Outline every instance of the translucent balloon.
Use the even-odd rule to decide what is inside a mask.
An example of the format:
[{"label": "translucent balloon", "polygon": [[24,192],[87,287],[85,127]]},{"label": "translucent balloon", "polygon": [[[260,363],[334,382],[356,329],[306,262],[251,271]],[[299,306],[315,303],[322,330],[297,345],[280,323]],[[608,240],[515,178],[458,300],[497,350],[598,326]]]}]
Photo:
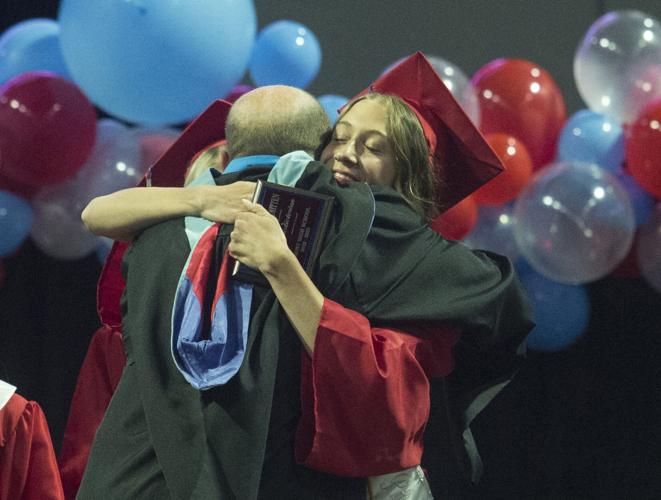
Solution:
[{"label": "translucent balloon", "polygon": [[258,86],[281,84],[304,88],[312,82],[317,75],[321,65],[322,54],[320,45],[314,33],[302,24],[288,20],[280,20],[272,23],[263,28],[257,37],[250,61],[249,70],[252,81]]},{"label": "translucent balloon", "polygon": [[29,71],[42,70],[51,72],[65,78],[70,78],[60,50],[59,35],[60,31],[59,24],[51,19],[34,18],[20,22],[7,29],[0,37],[0,84],[18,75]]},{"label": "translucent balloon", "polygon": [[519,273],[521,280],[533,303],[535,322],[536,326],[529,334],[526,340],[527,347],[532,350],[550,352],[562,350],[571,346],[584,332],[588,324],[590,312],[590,304],[588,295],[584,287],[580,285],[571,285],[555,282],[533,271]]},{"label": "translucent balloon", "polygon": [[654,210],[644,225],[640,227],[637,245],[637,250],[638,266],[642,275],[649,284],[657,291],[661,293],[661,203],[656,205]]},{"label": "translucent balloon", "polygon": [[214,100],[227,94],[242,78],[247,67],[256,31],[256,16],[252,0],[199,0],[188,2],[177,0],[61,0],[59,11],[62,53],[72,76],[94,103],[111,115],[131,122],[145,124],[169,124],[184,123],[199,114]]},{"label": "translucent balloon", "polygon": [[81,258],[93,252],[98,244],[97,237],[87,230],[83,224],[80,215],[86,203],[85,197],[79,194],[78,187],[74,181],[70,180],[60,184],[46,187],[36,195],[32,202],[34,211],[34,221],[30,232],[31,238],[40,250],[51,257],[59,259],[76,259]]},{"label": "translucent balloon", "polygon": [[584,109],[579,111],[570,117],[563,127],[559,136],[557,157],[557,161],[578,160],[596,164],[605,169],[612,172],[619,170],[624,159],[624,136],[622,128],[615,120],[603,114]]},{"label": "translucent balloon", "polygon": [[478,189],[472,196],[479,205],[497,206],[513,200],[527,184],[532,173],[533,165],[527,149],[523,143],[509,134],[486,134],[485,139],[502,162],[505,170]]},{"label": "translucent balloon", "polygon": [[534,169],[540,169],[555,157],[558,136],[566,117],[565,105],[560,89],[548,72],[535,63],[519,59],[497,59],[485,65],[474,74],[471,80],[478,93],[481,117],[481,131],[486,134],[495,133],[506,133],[522,141],[525,145],[532,160]]},{"label": "translucent balloon", "polygon": [[580,162],[561,162],[550,165],[538,172],[516,201],[514,211],[515,218],[514,235],[521,253],[537,272],[555,281],[570,284],[586,283],[603,277],[616,267],[627,254],[635,232],[635,224],[633,208],[625,190],[613,175],[596,165]]},{"label": "translucent balloon", "polygon": [[76,85],[56,75],[46,72],[28,72],[11,79],[0,88],[0,171],[16,182],[34,186],[42,186],[60,182],[70,177],[81,168],[88,157],[95,141],[96,125],[96,110]]},{"label": "translucent balloon", "polygon": [[175,141],[181,134],[180,130],[172,128],[138,127],[133,129],[133,134],[137,139],[140,146],[140,157],[139,168],[141,172],[146,172]]},{"label": "translucent balloon", "polygon": [[20,246],[23,241],[27,238],[32,224],[33,212],[29,203],[25,200],[6,191],[0,190],[0,256],[5,256],[10,254]]},{"label": "translucent balloon", "polygon": [[340,108],[341,108],[348,102],[348,98],[343,96],[331,94],[327,94],[318,97],[317,99],[324,109],[330,121],[331,125],[335,123],[338,117]]},{"label": "translucent balloon", "polygon": [[648,105],[632,124],[626,127],[626,133],[625,154],[627,170],[641,187],[654,196],[661,198],[661,100]]},{"label": "translucent balloon", "polygon": [[634,10],[608,12],[595,21],[588,30],[578,47],[574,59],[574,76],[580,95],[591,110],[612,116],[615,120],[626,124],[636,117],[646,104],[661,96],[661,27],[656,19],[642,12]]},{"label": "translucent balloon", "polygon": [[463,241],[465,243],[472,248],[487,250],[509,257],[513,261],[517,260],[520,253],[515,241],[513,231],[514,222],[513,209],[513,203],[493,207],[483,206],[479,207],[478,214],[477,223]]},{"label": "translucent balloon", "polygon": [[480,123],[480,109],[477,94],[475,89],[467,75],[457,66],[451,62],[437,56],[431,55],[426,57],[434,69],[437,73],[474,124],[479,127]]},{"label": "translucent balloon", "polygon": [[106,118],[98,121],[97,126],[97,139],[89,159],[75,177],[74,181],[77,186],[76,190],[81,199],[87,200],[126,188],[136,186],[142,178],[147,169],[140,168],[141,150],[139,141],[133,130],[113,119]]}]

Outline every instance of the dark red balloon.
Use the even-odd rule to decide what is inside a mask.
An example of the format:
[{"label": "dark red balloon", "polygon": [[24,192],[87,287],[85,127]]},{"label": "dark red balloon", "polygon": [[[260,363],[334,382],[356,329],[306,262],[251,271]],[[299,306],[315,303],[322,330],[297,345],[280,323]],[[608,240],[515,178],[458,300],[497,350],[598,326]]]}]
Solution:
[{"label": "dark red balloon", "polygon": [[0,189],[8,191],[14,194],[22,197],[26,199],[31,199],[40,189],[38,186],[34,186],[22,183],[20,183],[0,174]]},{"label": "dark red balloon", "polygon": [[654,101],[647,106],[635,121],[625,127],[625,157],[627,170],[641,187],[646,191],[657,198],[661,198],[661,101]]},{"label": "dark red balloon", "polygon": [[0,175],[19,183],[34,186],[42,186],[60,182],[70,177],[83,166],[93,148],[96,132],[96,112],[92,104],[76,85],[52,73],[44,72],[28,72],[11,79],[0,88]]},{"label": "dark red balloon", "polygon": [[505,133],[520,139],[526,146],[533,162],[533,168],[537,169],[549,163],[554,157],[559,133],[566,119],[566,108],[560,89],[547,71],[530,61],[518,59],[497,59],[487,64],[477,71],[472,79],[478,98],[481,120],[481,131],[486,134],[497,133]]}]

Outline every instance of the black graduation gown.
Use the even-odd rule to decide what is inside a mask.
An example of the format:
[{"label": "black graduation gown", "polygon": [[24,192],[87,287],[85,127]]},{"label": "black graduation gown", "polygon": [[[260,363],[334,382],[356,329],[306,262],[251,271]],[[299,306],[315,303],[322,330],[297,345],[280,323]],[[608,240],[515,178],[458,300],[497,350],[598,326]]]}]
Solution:
[{"label": "black graduation gown", "polygon": [[[123,323],[128,365],[95,441],[81,490],[81,498],[89,498],[116,486],[124,498],[148,498],[150,484],[154,484],[154,499],[163,494],[163,483],[173,498],[316,498],[365,498],[365,480],[334,477],[293,464],[294,425],[299,413],[298,364],[300,344],[272,292],[265,290],[253,309],[245,359],[238,374],[226,385],[201,393],[192,388],[175,369],[170,352],[170,324],[172,304],[179,276],[189,252],[182,219],[174,219],[149,228],[135,240],[125,255],[127,285],[123,299]],[[373,324],[392,325],[409,322],[442,321],[459,325],[463,332],[462,340],[471,350],[503,346],[508,353],[531,329],[530,310],[507,259],[474,252],[461,245],[449,242],[429,230],[423,220],[412,212],[403,199],[391,189],[359,184],[339,188],[324,165],[312,161],[297,186],[336,196],[334,215],[313,278],[324,295],[367,316]],[[265,176],[263,168],[218,177],[217,184]],[[279,432],[269,435],[269,426],[275,424]],[[229,226],[223,229],[221,238],[229,235]]]}]

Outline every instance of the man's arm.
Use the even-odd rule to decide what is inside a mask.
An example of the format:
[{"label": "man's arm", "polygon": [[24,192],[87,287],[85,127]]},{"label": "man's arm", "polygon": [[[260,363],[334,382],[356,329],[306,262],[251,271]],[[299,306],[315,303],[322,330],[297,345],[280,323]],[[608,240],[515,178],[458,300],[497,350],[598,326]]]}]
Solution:
[{"label": "man's arm", "polygon": [[219,223],[233,223],[237,213],[242,209],[241,199],[251,199],[255,184],[251,182],[242,181],[222,186],[198,186],[183,188],[157,187],[141,187],[124,189],[107,195],[95,198],[86,206],[81,215],[84,224],[94,234],[127,241],[143,230],[155,224],[172,218],[186,216],[198,216]]}]

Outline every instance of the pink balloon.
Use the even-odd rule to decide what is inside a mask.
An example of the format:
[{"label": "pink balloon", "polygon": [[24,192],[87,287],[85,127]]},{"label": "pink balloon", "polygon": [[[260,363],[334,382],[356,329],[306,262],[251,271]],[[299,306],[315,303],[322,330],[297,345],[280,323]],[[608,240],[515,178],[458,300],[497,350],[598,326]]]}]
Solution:
[{"label": "pink balloon", "polygon": [[0,173],[15,182],[32,186],[43,186],[60,182],[70,177],[84,164],[94,145],[96,129],[96,111],[91,103],[75,84],[50,72],[26,72],[8,81],[0,89]]}]

